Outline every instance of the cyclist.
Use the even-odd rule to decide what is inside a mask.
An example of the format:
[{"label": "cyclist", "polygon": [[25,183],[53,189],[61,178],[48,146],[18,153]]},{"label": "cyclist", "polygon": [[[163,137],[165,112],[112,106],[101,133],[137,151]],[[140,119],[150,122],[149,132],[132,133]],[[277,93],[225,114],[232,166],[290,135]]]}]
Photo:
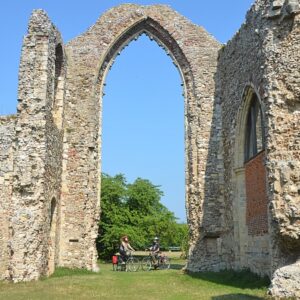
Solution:
[{"label": "cyclist", "polygon": [[155,266],[158,266],[158,262],[160,250],[159,239],[158,237],[155,237],[153,240],[152,246],[150,247],[151,255],[153,262]]},{"label": "cyclist", "polygon": [[121,238],[119,252],[123,263],[125,263],[127,260],[131,251],[135,251],[133,247],[132,247],[129,243],[128,235],[127,237],[126,235]]}]

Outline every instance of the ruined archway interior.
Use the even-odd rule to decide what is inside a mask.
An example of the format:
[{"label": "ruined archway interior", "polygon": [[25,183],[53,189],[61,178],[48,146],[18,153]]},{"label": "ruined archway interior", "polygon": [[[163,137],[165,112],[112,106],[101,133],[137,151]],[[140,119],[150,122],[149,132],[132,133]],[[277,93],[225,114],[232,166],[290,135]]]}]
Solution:
[{"label": "ruined archway interior", "polygon": [[121,173],[131,182],[138,177],[146,178],[159,185],[164,192],[163,203],[172,211],[176,210],[181,221],[185,222],[186,218],[184,199],[184,112],[183,85],[177,69],[173,65],[172,61],[166,54],[167,49],[160,49],[154,39],[141,32],[131,40],[126,49],[119,51],[111,70],[107,73],[103,89],[104,93],[102,115],[102,152],[101,159],[103,172],[111,175]]},{"label": "ruined archway interior", "polygon": [[[24,127],[21,131],[16,131],[16,138],[19,142],[13,164],[16,169],[35,170],[32,175],[20,177],[10,177],[15,179],[11,204],[12,218],[18,214],[18,203],[24,199],[24,192],[31,197],[26,210],[32,221],[25,226],[13,223],[14,233],[10,247],[7,251],[9,258],[2,267],[9,268],[9,277],[14,281],[37,279],[47,273],[50,250],[48,246],[51,216],[45,207],[37,211],[33,209],[40,201],[41,194],[45,203],[50,204],[54,193],[57,200],[59,241],[58,253],[55,259],[55,265],[70,267],[85,268],[96,271],[98,269],[95,242],[97,236],[100,206],[99,171],[101,167],[100,142],[103,85],[106,74],[114,59],[124,46],[144,32],[164,47],[179,68],[184,88],[186,170],[185,168],[187,209],[191,240],[196,240],[199,233],[199,224],[201,220],[201,203],[205,194],[199,192],[204,181],[209,137],[207,126],[212,119],[215,64],[219,43],[200,27],[194,25],[167,6],[141,6],[128,4],[117,7],[106,13],[85,33],[64,45],[59,32],[43,10],[33,11],[23,48],[20,71],[21,77],[30,81],[20,80],[19,98],[20,102],[16,128]],[[33,250],[34,244],[25,243],[28,233],[44,247]],[[26,118],[39,126],[33,130],[21,122]],[[195,45],[201,49],[201,54],[194,51]],[[22,261],[22,267],[14,268],[17,263]],[[28,154],[26,160],[22,154],[24,150]],[[30,72],[35,66],[36,72]],[[201,57],[205,58],[200,64]],[[46,218],[49,222],[42,222]],[[38,232],[35,228],[41,228]]]},{"label": "ruined archway interior", "polygon": [[[96,96],[100,96],[102,98],[104,91],[105,79],[115,60],[117,55],[120,55],[123,49],[133,41],[137,39],[144,34],[148,36],[150,40],[156,41],[157,45],[163,48],[168,56],[170,56],[175,66],[177,67],[182,80],[183,92],[185,99],[185,103],[187,103],[187,97],[192,97],[192,93],[187,93],[193,88],[193,79],[189,64],[177,43],[172,38],[158,23],[148,17],[147,19],[139,22],[123,33],[122,36],[117,39],[106,54],[104,60],[101,61],[100,65],[100,69],[98,77],[98,82],[97,86],[99,87],[96,92]],[[188,109],[185,105],[185,111]]]}]

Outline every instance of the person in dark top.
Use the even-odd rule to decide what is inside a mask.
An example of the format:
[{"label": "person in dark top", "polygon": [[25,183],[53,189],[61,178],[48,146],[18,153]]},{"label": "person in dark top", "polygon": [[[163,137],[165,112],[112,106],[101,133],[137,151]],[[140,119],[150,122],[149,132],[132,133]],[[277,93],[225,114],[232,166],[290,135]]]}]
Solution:
[{"label": "person in dark top", "polygon": [[158,265],[158,256],[160,252],[159,238],[157,237],[155,237],[153,241],[151,248],[150,246],[151,255],[154,265]]}]

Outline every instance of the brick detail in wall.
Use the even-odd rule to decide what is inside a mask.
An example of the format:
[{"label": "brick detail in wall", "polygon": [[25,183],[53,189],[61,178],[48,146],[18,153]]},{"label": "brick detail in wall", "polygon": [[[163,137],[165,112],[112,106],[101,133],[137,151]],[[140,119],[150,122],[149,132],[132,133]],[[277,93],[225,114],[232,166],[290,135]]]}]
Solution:
[{"label": "brick detail in wall", "polygon": [[246,210],[246,223],[248,227],[248,234],[252,236],[262,235],[263,234],[268,233],[268,227],[267,206],[268,200],[266,190],[266,172],[265,168],[264,163],[265,152],[263,151],[256,156],[245,164],[246,195],[247,199]]}]

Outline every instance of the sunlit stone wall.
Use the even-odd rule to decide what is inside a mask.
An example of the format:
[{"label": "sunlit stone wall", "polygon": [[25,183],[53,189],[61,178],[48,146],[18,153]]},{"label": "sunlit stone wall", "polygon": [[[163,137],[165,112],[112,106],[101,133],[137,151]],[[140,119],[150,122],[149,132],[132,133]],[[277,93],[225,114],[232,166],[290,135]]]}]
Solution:
[{"label": "sunlit stone wall", "polygon": [[[190,246],[187,270],[193,272],[212,270],[249,268],[254,272],[272,277],[272,295],[299,297],[300,204],[300,152],[299,127],[300,101],[299,76],[300,46],[299,39],[300,9],[298,0],[257,0],[248,12],[245,22],[231,41],[222,46],[201,27],[195,25],[165,5],[143,6],[126,4],[111,9],[101,16],[87,31],[64,46],[59,33],[43,10],[33,12],[23,44],[19,76],[19,103],[16,117],[0,117],[0,222],[0,276],[15,281],[25,281],[39,278],[52,272],[57,265],[98,270],[95,242],[97,235],[101,199],[100,194],[102,98],[105,78],[115,58],[130,41],[145,33],[159,44],[173,60],[182,78],[185,108],[186,205],[190,237]],[[255,212],[247,202],[245,167],[245,128],[250,98],[256,94],[263,112],[265,151],[259,158],[260,176],[265,176],[268,227],[264,217],[264,230],[249,230],[246,216],[247,210],[255,220]]]},{"label": "sunlit stone wall", "polygon": [[[218,138],[210,139],[220,131],[220,119],[215,114],[213,120],[213,111],[220,112],[220,106],[214,104],[214,75],[216,71],[219,43],[202,28],[195,25],[168,7],[163,5],[143,6],[128,4],[113,8],[100,17],[94,25],[86,32],[65,45],[68,59],[68,73],[66,87],[64,162],[62,192],[63,214],[61,244],[64,250],[61,254],[61,262],[66,266],[86,267],[90,269],[96,269],[96,255],[94,241],[97,235],[97,222],[99,215],[99,187],[101,163],[101,120],[103,84],[107,73],[115,58],[128,43],[143,33],[156,41],[171,56],[181,75],[184,88],[185,106],[186,168],[186,205],[191,237],[191,248],[194,250],[202,221],[204,197],[209,198],[211,210],[207,210],[207,215],[219,215],[218,207],[221,201],[219,193],[219,175],[222,171],[222,164],[214,164],[218,159]],[[211,226],[221,228],[221,220],[218,220]]]},{"label": "sunlit stone wall", "polygon": [[1,279],[5,279],[8,275],[9,253],[9,248],[8,246],[10,238],[9,232],[10,208],[12,193],[13,159],[13,146],[15,133],[15,129],[16,115],[10,115],[12,116],[0,117],[0,273]]}]

